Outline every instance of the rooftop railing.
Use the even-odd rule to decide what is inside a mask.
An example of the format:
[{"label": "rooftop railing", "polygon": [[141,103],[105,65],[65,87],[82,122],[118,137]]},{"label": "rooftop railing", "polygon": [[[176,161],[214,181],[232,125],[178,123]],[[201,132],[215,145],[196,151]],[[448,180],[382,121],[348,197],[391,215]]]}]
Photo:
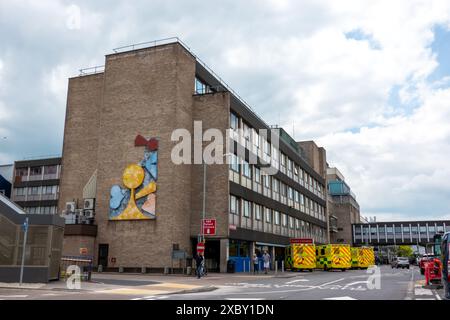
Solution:
[{"label": "rooftop railing", "polygon": [[79,73],[80,71],[79,76],[83,76],[95,74],[104,72],[105,68],[104,64],[103,66],[97,66],[86,68],[81,69],[80,68]]}]

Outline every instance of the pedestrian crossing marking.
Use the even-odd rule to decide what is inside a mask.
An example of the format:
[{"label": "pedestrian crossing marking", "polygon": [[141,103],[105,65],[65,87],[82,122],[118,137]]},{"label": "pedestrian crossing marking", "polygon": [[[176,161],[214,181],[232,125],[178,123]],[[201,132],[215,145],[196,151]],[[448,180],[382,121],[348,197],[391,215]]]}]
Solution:
[{"label": "pedestrian crossing marking", "polygon": [[94,292],[98,293],[120,294],[123,295],[147,295],[145,296],[165,294],[175,292],[178,290],[190,290],[199,288],[202,286],[177,283],[170,283],[160,283],[152,285],[145,285],[137,287],[129,288],[128,287],[124,288],[108,289],[97,291]]}]

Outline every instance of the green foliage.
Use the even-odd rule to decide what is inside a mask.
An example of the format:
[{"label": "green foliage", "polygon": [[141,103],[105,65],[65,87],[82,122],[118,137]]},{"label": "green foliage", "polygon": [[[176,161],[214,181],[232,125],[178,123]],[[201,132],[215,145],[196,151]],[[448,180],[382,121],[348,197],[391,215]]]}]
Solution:
[{"label": "green foliage", "polygon": [[410,246],[402,245],[404,246],[400,246],[397,248],[396,255],[400,257],[412,257],[414,254],[413,250]]}]

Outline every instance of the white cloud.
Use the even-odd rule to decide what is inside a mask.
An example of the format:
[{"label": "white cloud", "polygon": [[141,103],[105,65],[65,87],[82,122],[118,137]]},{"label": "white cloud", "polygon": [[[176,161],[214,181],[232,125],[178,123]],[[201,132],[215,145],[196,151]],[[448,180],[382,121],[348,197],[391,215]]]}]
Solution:
[{"label": "white cloud", "polygon": [[[293,120],[297,139],[317,139],[327,150],[330,163],[339,167],[356,193],[363,212],[388,216],[408,217],[450,215],[450,191],[445,181],[450,178],[446,156],[450,154],[449,115],[449,78],[428,83],[427,77],[438,67],[437,57],[430,47],[434,39],[433,28],[437,24],[450,26],[450,3],[446,1],[327,1],[323,0],[283,1],[224,1],[219,5],[207,6],[201,1],[181,2],[157,0],[116,1],[113,6],[109,1],[77,1],[75,6],[70,1],[0,1],[0,35],[3,41],[0,50],[0,103],[0,128],[9,131],[12,139],[2,151],[1,160],[8,156],[9,161],[29,155],[60,152],[68,76],[76,75],[79,68],[103,64],[103,57],[115,47],[177,35],[232,86],[266,120],[278,119],[291,132]],[[361,40],[345,36],[352,31],[361,32]],[[398,93],[398,103],[392,104],[390,93]],[[11,121],[1,121],[7,115]]]}]

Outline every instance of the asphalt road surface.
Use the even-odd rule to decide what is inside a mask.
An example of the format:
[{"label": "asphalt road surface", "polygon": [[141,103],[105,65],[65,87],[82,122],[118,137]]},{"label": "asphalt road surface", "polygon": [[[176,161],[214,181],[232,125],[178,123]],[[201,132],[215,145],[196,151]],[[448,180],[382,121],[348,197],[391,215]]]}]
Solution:
[{"label": "asphalt road surface", "polygon": [[[164,300],[260,300],[320,300],[324,299],[341,300],[441,300],[443,295],[442,290],[426,289],[422,288],[423,277],[416,266],[409,269],[392,269],[388,266],[383,266],[379,268],[380,277],[378,282],[374,273],[369,273],[365,270],[334,271],[330,272],[317,271],[311,272],[287,273],[283,276],[264,278],[260,276],[251,281],[241,282],[220,283],[214,291],[184,294],[149,295],[148,293],[141,295],[135,291],[130,295],[126,289],[119,294],[106,293],[102,291],[73,291],[8,289],[0,288],[0,300],[32,299],[59,300]],[[206,279],[199,279],[197,283],[201,285]],[[124,282],[124,289],[131,284]],[[134,290],[139,290],[136,285]]]}]

